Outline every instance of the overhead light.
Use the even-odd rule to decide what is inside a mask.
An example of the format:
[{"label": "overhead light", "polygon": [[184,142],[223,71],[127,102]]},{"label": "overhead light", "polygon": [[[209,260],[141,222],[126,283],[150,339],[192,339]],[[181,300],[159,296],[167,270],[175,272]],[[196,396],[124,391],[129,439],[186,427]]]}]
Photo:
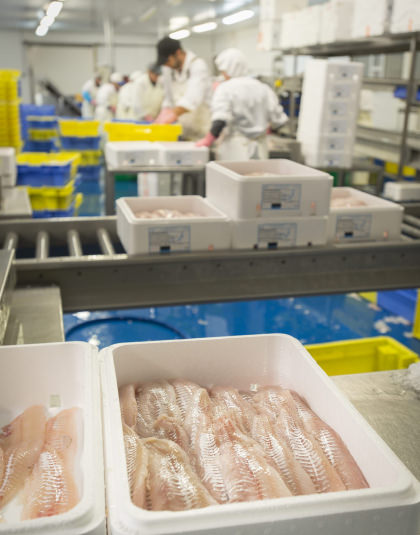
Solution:
[{"label": "overhead light", "polygon": [[192,27],[192,31],[196,33],[202,33],[214,30],[218,27],[216,22],[208,22],[202,24],[196,25]]},{"label": "overhead light", "polygon": [[54,23],[55,18],[51,16],[47,15],[45,15],[41,20],[39,23],[40,26],[44,26],[49,27]]},{"label": "overhead light", "polygon": [[139,20],[140,22],[144,22],[148,20],[153,17],[157,10],[157,7],[155,6],[151,6],[150,8],[146,10],[143,14],[139,16]]},{"label": "overhead light", "polygon": [[222,19],[223,24],[227,25],[231,25],[237,23],[247,20],[253,17],[255,13],[251,10],[243,10],[238,12],[237,12],[227,16]]},{"label": "overhead light", "polygon": [[45,36],[48,32],[49,27],[47,26],[38,26],[36,29],[35,34],[40,37],[41,37]]},{"label": "overhead light", "polygon": [[191,33],[190,31],[186,29],[182,29],[171,33],[169,35],[170,38],[180,40],[178,39],[183,39],[188,37],[192,34]]},{"label": "overhead light", "polygon": [[193,19],[195,22],[199,22],[205,20],[212,19],[216,17],[216,10],[213,8],[206,10],[194,15]]},{"label": "overhead light", "polygon": [[185,16],[176,16],[178,17],[174,17],[170,18],[169,23],[169,29],[172,30],[176,30],[185,26],[189,24],[190,20],[189,17]]},{"label": "overhead light", "polygon": [[58,16],[61,11],[63,7],[63,2],[61,1],[52,1],[48,6],[46,11],[46,15],[54,18]]}]

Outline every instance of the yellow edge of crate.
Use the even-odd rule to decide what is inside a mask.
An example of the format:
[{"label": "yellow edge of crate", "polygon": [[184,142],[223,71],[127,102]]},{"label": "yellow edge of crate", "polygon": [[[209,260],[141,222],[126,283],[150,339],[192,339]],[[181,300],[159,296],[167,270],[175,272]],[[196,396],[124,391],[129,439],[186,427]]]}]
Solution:
[{"label": "yellow edge of crate", "polygon": [[384,336],[377,337],[309,345],[306,348],[313,358],[328,375],[345,375],[355,373],[366,373],[376,371],[382,371],[407,368],[411,364],[420,360],[417,354],[393,338]]},{"label": "yellow edge of crate", "polygon": [[73,192],[75,180],[71,180],[64,186],[58,187],[44,186],[38,187],[24,186],[22,187],[26,187],[29,195],[57,196],[67,196]]},{"label": "yellow edge of crate", "polygon": [[420,339],[420,290],[417,290],[417,301],[415,314],[413,324],[413,337]]},{"label": "yellow edge of crate", "polygon": [[366,300],[372,303],[377,304],[377,292],[361,292],[359,295]]}]

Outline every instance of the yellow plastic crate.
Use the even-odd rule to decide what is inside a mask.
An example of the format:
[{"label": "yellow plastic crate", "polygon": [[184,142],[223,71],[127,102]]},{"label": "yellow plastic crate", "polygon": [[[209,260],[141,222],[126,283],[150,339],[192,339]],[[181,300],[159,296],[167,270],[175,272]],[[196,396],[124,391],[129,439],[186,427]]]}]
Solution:
[{"label": "yellow plastic crate", "polygon": [[406,368],[413,363],[419,361],[418,355],[391,337],[375,337],[369,338],[311,345],[305,347],[315,360],[328,375],[342,375],[402,369]]},{"label": "yellow plastic crate", "polygon": [[60,135],[62,136],[81,137],[94,137],[100,135],[99,131],[100,125],[100,121],[90,120],[59,119],[59,123]]},{"label": "yellow plastic crate", "polygon": [[37,188],[35,187],[27,187],[28,192],[33,210],[38,211],[42,211],[47,210],[51,211],[62,210],[68,210],[73,200],[75,180],[73,178],[69,183],[62,187],[53,187],[45,186]]},{"label": "yellow plastic crate", "polygon": [[34,140],[40,141],[41,140],[49,140],[57,137],[57,130],[55,129],[28,129],[29,139]]},{"label": "yellow plastic crate", "polygon": [[61,153],[48,153],[28,152],[17,155],[16,162],[18,164],[38,166],[43,165],[57,165],[71,163],[71,178],[75,178],[77,171],[81,159],[79,154],[74,152],[65,154]]},{"label": "yellow plastic crate", "polygon": [[413,324],[413,336],[416,338],[420,339],[420,288],[417,292],[417,301],[415,314]]},{"label": "yellow plastic crate", "polygon": [[[385,162],[385,171],[392,174],[397,174],[398,172],[398,164],[393,162]],[[402,172],[403,176],[411,177],[415,177],[416,175],[416,169],[408,166],[404,166]]]},{"label": "yellow plastic crate", "polygon": [[120,123],[106,122],[104,125],[104,129],[108,135],[108,141],[177,141],[182,132],[182,126],[178,124],[172,125],[161,125],[159,124],[143,125],[128,123]]},{"label": "yellow plastic crate", "polygon": [[[102,152],[101,150],[87,150],[83,151],[77,151],[80,157],[80,164],[78,164],[82,166],[93,165],[99,165]],[[69,151],[61,151],[62,154],[69,154]],[[74,154],[73,150],[70,154]]]}]

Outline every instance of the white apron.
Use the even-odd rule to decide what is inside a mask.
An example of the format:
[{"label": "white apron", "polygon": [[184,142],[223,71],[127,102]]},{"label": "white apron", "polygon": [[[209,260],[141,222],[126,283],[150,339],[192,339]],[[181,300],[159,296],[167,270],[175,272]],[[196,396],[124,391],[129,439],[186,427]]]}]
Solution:
[{"label": "white apron", "polygon": [[220,140],[220,144],[217,148],[217,159],[225,161],[244,161],[254,159],[268,159],[269,154],[267,142],[267,136],[264,134],[255,139],[248,138],[236,130],[230,134],[229,133]]}]

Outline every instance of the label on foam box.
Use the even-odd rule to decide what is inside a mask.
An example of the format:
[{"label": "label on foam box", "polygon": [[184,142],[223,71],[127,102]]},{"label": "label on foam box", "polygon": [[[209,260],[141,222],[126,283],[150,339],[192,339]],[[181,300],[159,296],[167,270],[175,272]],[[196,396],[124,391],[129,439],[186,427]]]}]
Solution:
[{"label": "label on foam box", "polygon": [[189,251],[191,246],[191,230],[189,225],[181,225],[177,226],[164,226],[150,227],[148,232],[149,240],[149,252],[165,252],[176,251],[180,252],[185,251]]},{"label": "label on foam box", "polygon": [[337,239],[349,239],[353,238],[364,239],[362,238],[369,239],[371,232],[372,216],[369,214],[356,214],[354,215],[345,215],[337,216],[336,226],[336,230],[335,234]]},{"label": "label on foam box", "polygon": [[269,224],[262,224],[258,225],[258,231],[257,242],[259,246],[268,246],[277,247],[279,243],[283,246],[291,245],[292,246],[296,244],[297,232],[297,223],[271,223]]},{"label": "label on foam box", "polygon": [[301,184],[271,184],[262,186],[262,191],[261,210],[299,210],[301,201]]}]

